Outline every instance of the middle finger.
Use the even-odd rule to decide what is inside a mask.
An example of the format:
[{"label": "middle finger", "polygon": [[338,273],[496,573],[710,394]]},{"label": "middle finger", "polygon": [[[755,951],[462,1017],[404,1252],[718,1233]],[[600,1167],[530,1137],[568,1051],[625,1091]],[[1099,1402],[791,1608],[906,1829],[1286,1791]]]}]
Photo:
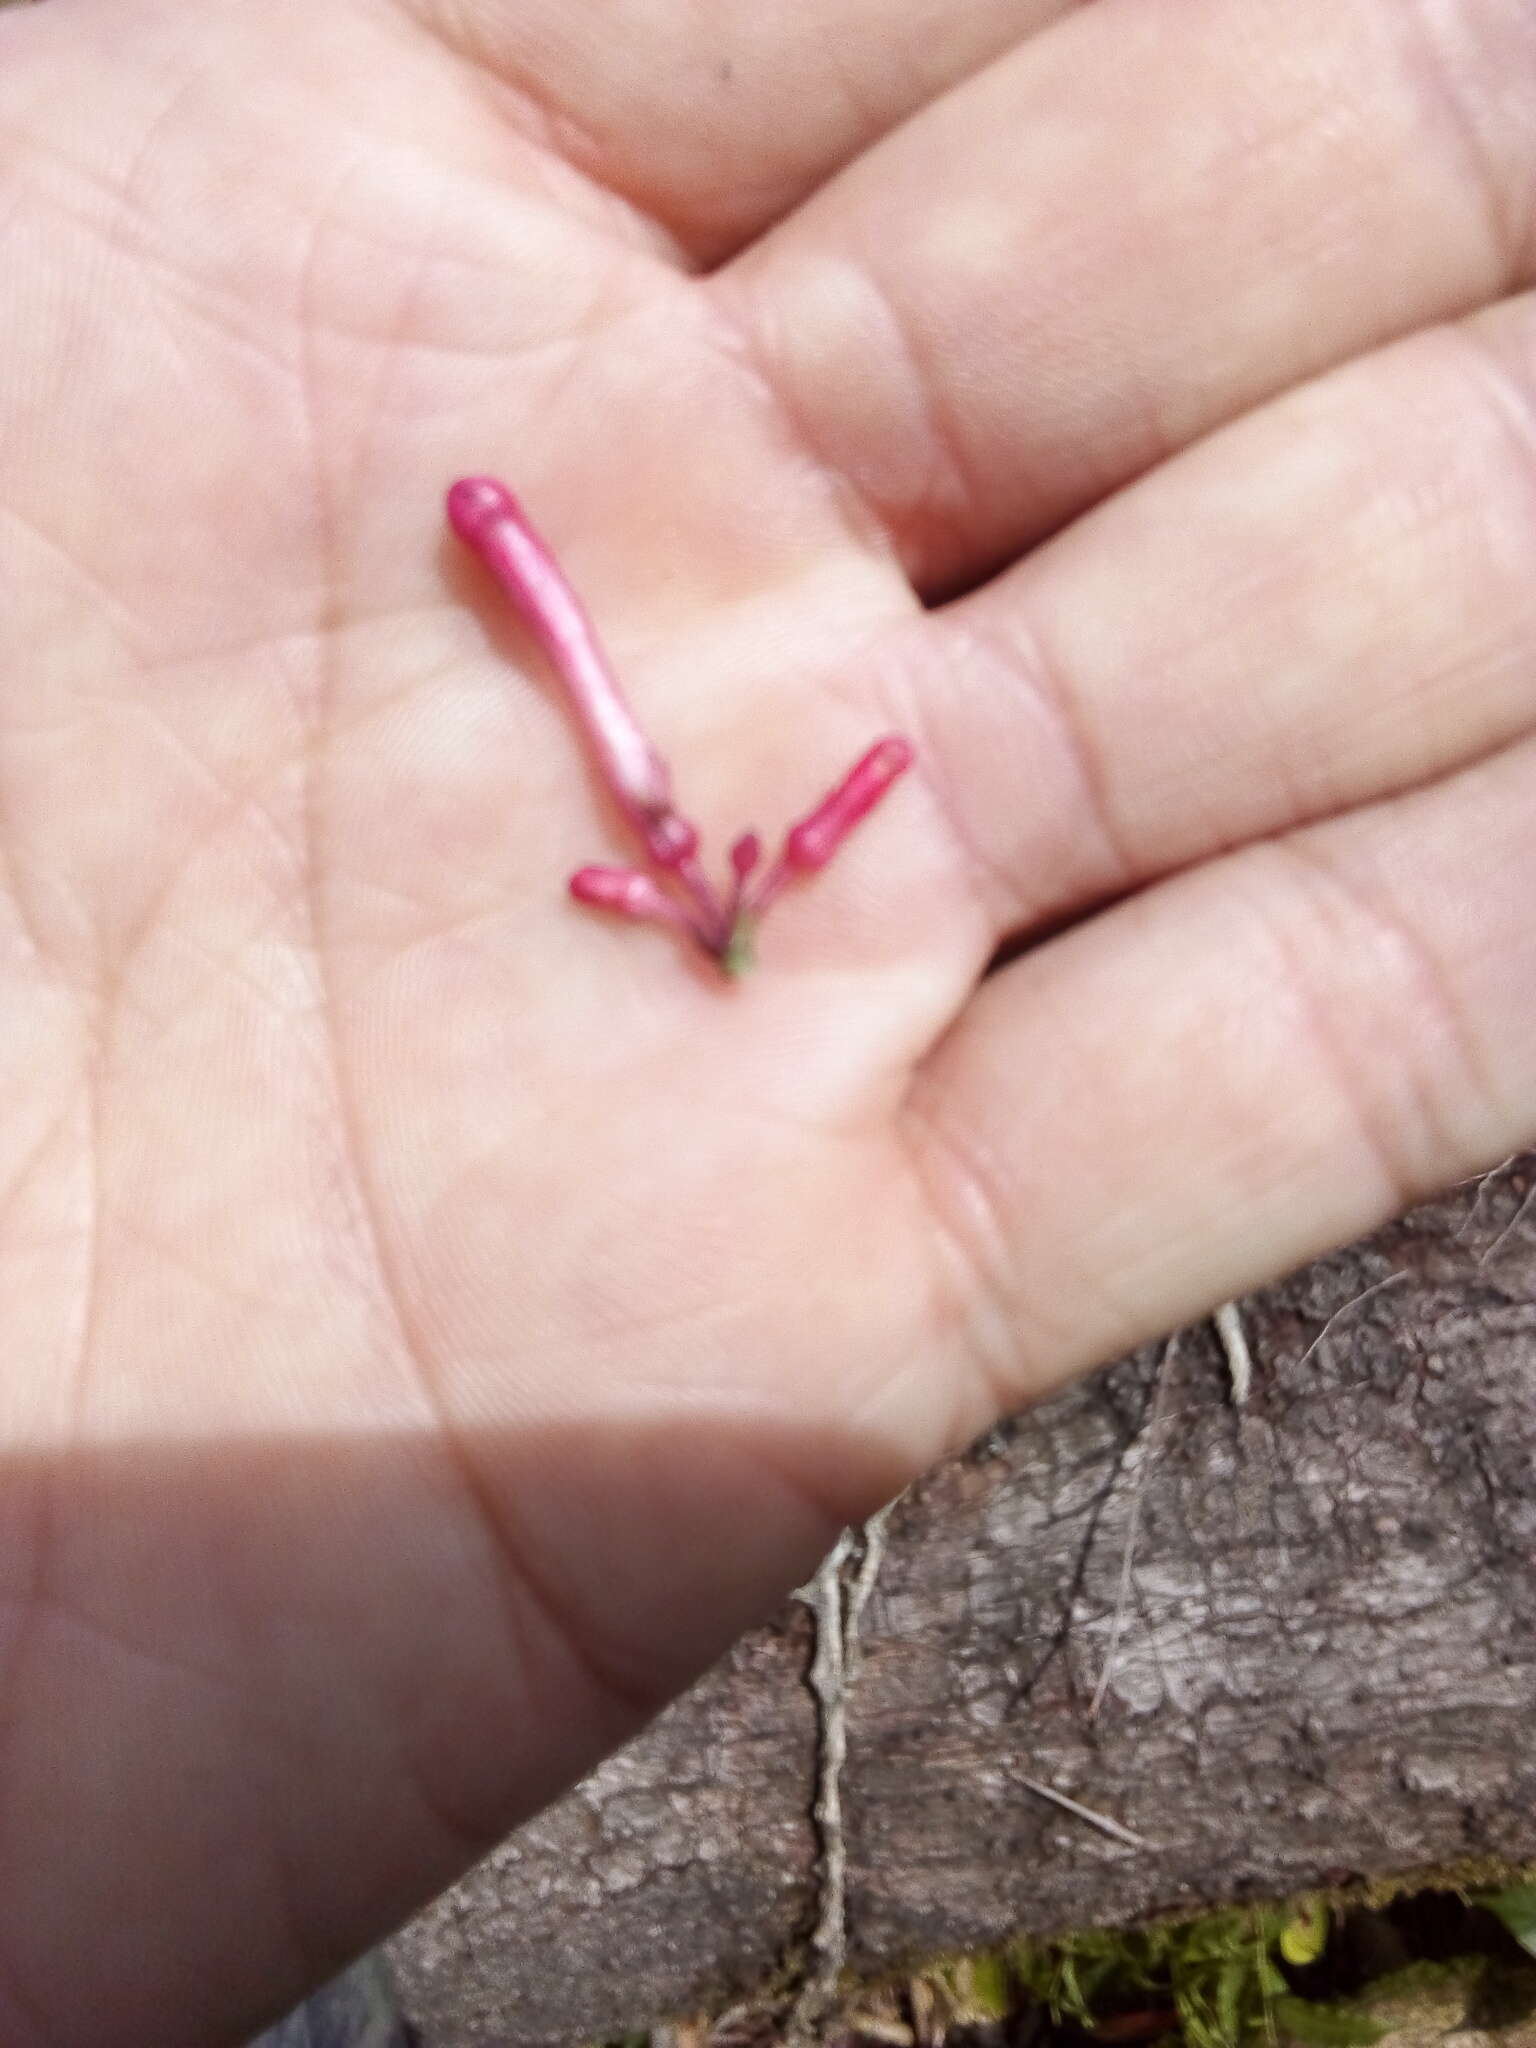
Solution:
[{"label": "middle finger", "polygon": [[876,513],[921,590],[939,592],[979,576],[1213,426],[1307,375],[1421,325],[1475,308],[1532,279],[1531,215],[1536,186],[1536,11],[1524,0],[1124,0],[1102,0],[1034,37],[881,143],[716,280],[713,288],[747,328],[798,437]]},{"label": "middle finger", "polygon": [[1003,576],[889,640],[878,677],[896,720],[917,736],[919,754],[966,851],[994,939],[1040,929],[1194,861],[1441,777],[1536,727],[1536,292],[1378,351],[1262,407],[1132,486]]}]

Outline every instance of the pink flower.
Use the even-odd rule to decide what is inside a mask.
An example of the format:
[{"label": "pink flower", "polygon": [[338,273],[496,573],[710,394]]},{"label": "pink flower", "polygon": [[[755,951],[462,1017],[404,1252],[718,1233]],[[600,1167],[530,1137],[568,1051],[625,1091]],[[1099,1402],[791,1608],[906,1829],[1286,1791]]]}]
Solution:
[{"label": "pink flower", "polygon": [[754,889],[751,882],[762,857],[756,832],[742,834],[731,847],[732,886],[722,898],[700,863],[698,831],[674,805],[668,766],[637,722],[580,599],[509,489],[492,478],[472,478],[456,482],[448,493],[447,514],[455,533],[481,557],[539,642],[560,679],[601,774],[644,849],[650,871],[585,866],[571,878],[570,891],[578,900],[637,920],[665,924],[686,933],[727,973],[738,974],[751,964],[755,928],[788,881],[824,868],[852,829],[869,813],[911,763],[913,750],[899,735],[875,743],[811,812],[790,828],[780,852]]}]

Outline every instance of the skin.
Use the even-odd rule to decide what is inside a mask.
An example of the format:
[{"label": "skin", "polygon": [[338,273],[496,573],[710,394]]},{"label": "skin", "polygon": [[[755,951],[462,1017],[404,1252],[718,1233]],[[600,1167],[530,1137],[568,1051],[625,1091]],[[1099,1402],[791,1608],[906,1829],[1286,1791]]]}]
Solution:
[{"label": "skin", "polygon": [[[606,0],[51,0],[0,14],[0,1591],[0,2038],[11,2048],[234,2043],[389,1927],[626,1734],[808,1571],[833,1534],[997,1415],[1517,1149],[1536,1133],[1536,21],[1526,0],[823,1],[815,8],[648,5],[617,35]],[[648,932],[570,906],[564,875],[627,851],[535,654],[440,524],[443,485],[484,469],[510,478],[573,574],[716,856],[749,820],[771,840],[881,731],[911,735],[919,763],[815,887],[786,896],[739,991]]]}]

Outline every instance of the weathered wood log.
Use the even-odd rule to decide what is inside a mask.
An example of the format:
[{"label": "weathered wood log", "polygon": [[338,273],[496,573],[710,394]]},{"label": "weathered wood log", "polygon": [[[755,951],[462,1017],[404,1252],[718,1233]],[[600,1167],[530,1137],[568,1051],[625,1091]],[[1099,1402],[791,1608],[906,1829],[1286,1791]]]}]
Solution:
[{"label": "weathered wood log", "polygon": [[[861,1972],[999,1938],[1414,1869],[1536,1857],[1536,1162],[1525,1160],[1241,1305],[1255,1372],[1247,1406],[1234,1408],[1226,1358],[1211,1326],[1138,1354],[1006,1428],[930,1477],[895,1509],[847,1715],[848,1963]],[[805,1683],[812,1625],[799,1607],[748,1640],[639,1741],[512,1840],[396,1940],[391,1963],[428,2048],[554,2048],[637,2029],[659,2016],[764,1993],[815,1919],[817,1721]],[[1052,1803],[1036,1786],[1065,1794],[1143,1839],[1136,1847]]]}]

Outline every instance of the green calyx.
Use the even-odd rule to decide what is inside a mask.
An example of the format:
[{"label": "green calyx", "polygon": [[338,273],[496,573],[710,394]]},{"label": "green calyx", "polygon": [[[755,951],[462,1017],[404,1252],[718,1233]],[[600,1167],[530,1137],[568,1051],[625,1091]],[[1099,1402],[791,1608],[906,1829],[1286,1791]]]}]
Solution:
[{"label": "green calyx", "polygon": [[734,926],[719,958],[722,970],[733,979],[743,978],[756,964],[755,947],[755,927],[752,920],[742,917]]}]

